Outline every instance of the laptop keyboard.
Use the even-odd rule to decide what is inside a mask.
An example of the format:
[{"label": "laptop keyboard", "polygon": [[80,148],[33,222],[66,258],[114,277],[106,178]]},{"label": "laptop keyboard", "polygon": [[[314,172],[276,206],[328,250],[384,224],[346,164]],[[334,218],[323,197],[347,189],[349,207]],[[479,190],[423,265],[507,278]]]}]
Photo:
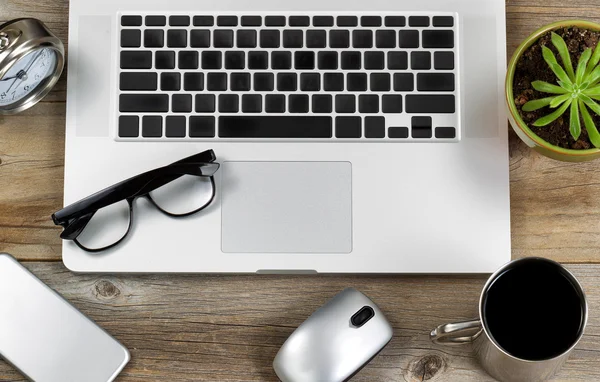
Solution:
[{"label": "laptop keyboard", "polygon": [[275,15],[241,14],[148,15],[133,12],[120,16],[119,49],[117,140],[127,141],[220,140],[287,140],[330,141],[458,142],[460,135],[458,61],[458,28],[456,14],[279,14]]}]

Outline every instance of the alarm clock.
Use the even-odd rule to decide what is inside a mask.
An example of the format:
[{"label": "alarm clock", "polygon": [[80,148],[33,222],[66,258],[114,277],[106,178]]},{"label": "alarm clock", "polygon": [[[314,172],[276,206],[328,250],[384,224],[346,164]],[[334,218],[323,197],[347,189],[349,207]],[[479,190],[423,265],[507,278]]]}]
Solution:
[{"label": "alarm clock", "polygon": [[36,104],[52,89],[60,77],[64,66],[64,45],[40,20],[29,18],[11,20],[0,26],[0,114],[14,114],[22,111]]}]

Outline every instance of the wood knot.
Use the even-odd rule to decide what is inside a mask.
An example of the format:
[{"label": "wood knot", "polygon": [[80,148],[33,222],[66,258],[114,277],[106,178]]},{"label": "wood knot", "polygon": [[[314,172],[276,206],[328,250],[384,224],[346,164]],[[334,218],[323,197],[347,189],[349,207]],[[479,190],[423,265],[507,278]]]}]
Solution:
[{"label": "wood knot", "polygon": [[408,381],[428,381],[433,379],[444,371],[446,367],[446,361],[441,356],[434,354],[428,354],[421,358],[412,362],[409,366],[408,371]]},{"label": "wood knot", "polygon": [[112,299],[117,297],[122,293],[117,286],[111,282],[107,280],[101,280],[95,285],[96,295],[97,297],[105,299]]}]

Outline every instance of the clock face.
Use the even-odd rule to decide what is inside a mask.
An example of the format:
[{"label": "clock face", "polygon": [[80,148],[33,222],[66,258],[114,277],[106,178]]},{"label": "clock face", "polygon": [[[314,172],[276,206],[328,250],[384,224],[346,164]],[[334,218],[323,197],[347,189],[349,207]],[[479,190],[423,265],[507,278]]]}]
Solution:
[{"label": "clock face", "polygon": [[7,73],[0,80],[0,107],[7,106],[20,101],[37,90],[40,84],[44,83],[46,79],[54,73],[57,63],[57,54],[53,49],[47,48],[42,48],[33,51],[27,54],[11,67]]}]

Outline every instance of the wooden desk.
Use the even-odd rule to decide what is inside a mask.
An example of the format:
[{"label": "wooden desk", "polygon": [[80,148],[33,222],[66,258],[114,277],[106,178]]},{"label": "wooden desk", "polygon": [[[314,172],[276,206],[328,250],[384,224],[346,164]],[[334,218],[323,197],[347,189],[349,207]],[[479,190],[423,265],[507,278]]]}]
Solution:
[{"label": "wooden desk", "polygon": [[[478,296],[486,276],[427,277],[423,276],[176,276],[114,276],[74,275],[62,266],[59,233],[48,217],[62,206],[66,80],[65,74],[56,89],[37,106],[17,116],[0,118],[0,252],[11,252],[38,276],[125,344],[131,350],[132,360],[118,380],[123,381],[277,381],[270,364],[283,341],[308,315],[343,288],[353,286],[363,291],[377,302],[395,327],[395,337],[385,350],[355,377],[353,381],[491,381],[479,367],[468,348],[433,346],[428,339],[429,330],[441,323],[475,317]],[[513,257],[544,256],[566,263],[582,282],[590,300],[590,318],[587,333],[558,377],[559,381],[600,381],[600,163],[570,164],[549,160],[531,151],[511,132],[510,153]],[[588,0],[507,0],[508,50],[510,55],[522,39],[540,26],[560,19],[581,18],[600,22],[600,7]],[[0,0],[0,21],[21,17],[35,17],[44,21],[63,41],[67,42],[68,0]],[[0,381],[24,380],[11,368],[0,361]]]}]

